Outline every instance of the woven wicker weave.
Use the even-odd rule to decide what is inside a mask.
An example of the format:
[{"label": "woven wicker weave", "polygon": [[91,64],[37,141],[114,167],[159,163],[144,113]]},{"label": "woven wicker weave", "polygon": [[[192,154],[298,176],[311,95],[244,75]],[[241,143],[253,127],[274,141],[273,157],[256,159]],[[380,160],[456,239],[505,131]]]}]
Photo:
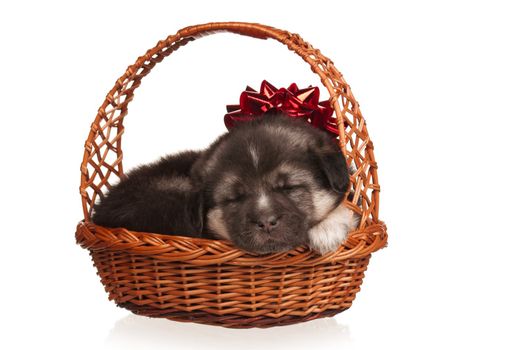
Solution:
[{"label": "woven wicker weave", "polygon": [[[347,83],[331,61],[295,34],[259,24],[226,22],[198,25],[185,28],[161,41],[127,69],[107,95],[92,124],[86,143],[81,169],[81,193],[84,218],[77,226],[76,235],[77,243],[89,250],[102,282],[111,300],[137,314],[237,328],[262,327],[290,324],[334,315],[350,307],[360,287],[371,253],[385,246],[387,241],[386,226],[378,219],[379,203],[379,188],[373,148],[363,117]],[[362,216],[359,229],[349,233],[347,240],[336,252],[320,256],[304,246],[284,253],[258,256],[237,249],[228,241],[134,232],[120,228],[106,228],[90,223],[90,214],[96,200],[111,183],[123,175],[121,140],[128,103],[133,99],[134,91],[154,66],[182,46],[202,36],[225,31],[262,39],[272,38],[282,43],[308,63],[327,89],[338,120],[340,146],[349,164],[357,169],[351,176],[352,187],[355,191],[354,198],[346,203],[349,208]]]}]

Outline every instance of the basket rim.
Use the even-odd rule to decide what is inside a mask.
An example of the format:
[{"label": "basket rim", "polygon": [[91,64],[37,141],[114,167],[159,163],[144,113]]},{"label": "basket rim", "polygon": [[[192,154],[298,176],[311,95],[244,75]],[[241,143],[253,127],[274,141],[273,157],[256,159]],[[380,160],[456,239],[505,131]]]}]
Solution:
[{"label": "basket rim", "polygon": [[381,221],[369,225],[363,228],[350,231],[345,241],[336,251],[321,255],[304,245],[295,248],[281,253],[273,253],[262,255],[247,252],[238,248],[227,240],[199,238],[184,236],[132,231],[124,228],[108,228],[83,220],[78,223],[75,236],[78,244],[91,252],[102,251],[124,252],[132,255],[149,256],[162,261],[174,261],[199,266],[222,264],[244,266],[313,266],[321,264],[333,263],[367,256],[387,245],[386,225]]}]

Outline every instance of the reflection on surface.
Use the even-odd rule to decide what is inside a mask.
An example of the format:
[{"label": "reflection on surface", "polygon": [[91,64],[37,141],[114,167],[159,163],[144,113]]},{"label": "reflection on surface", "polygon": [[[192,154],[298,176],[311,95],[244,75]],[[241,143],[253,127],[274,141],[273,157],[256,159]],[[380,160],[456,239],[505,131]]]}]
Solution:
[{"label": "reflection on surface", "polygon": [[338,323],[335,318],[324,318],[288,326],[282,326],[263,329],[230,329],[222,327],[172,321],[164,319],[150,318],[131,314],[117,321],[106,339],[106,345],[112,348],[141,349],[145,348],[158,349],[230,349],[256,349],[274,350],[281,349],[328,349],[337,346],[346,346],[350,350],[351,342],[350,330],[348,325]]}]

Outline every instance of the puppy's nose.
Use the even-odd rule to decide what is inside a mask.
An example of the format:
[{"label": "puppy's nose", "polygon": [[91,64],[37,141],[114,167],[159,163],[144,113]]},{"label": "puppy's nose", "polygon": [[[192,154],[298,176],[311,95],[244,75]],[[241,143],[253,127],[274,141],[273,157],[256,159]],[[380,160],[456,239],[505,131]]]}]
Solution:
[{"label": "puppy's nose", "polygon": [[259,228],[260,229],[264,231],[269,233],[279,225],[279,220],[277,216],[273,215],[269,216],[258,219],[256,223]]}]

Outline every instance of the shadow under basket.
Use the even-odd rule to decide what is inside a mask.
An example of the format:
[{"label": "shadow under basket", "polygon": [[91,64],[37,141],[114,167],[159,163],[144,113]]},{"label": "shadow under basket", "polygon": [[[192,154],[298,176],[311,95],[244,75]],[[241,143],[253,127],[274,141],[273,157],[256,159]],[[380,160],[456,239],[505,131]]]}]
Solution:
[{"label": "shadow under basket", "polygon": [[[349,308],[360,288],[371,254],[387,244],[386,226],[378,219],[379,187],[372,143],[358,105],[342,76],[330,60],[296,34],[255,23],[224,22],[204,24],[185,28],[161,41],[130,66],[107,95],[90,129],[81,166],[81,196],[85,219],[77,225],[76,242],[89,251],[105,289],[116,304],[140,315],[235,328],[267,327],[291,324],[334,315]],[[123,176],[121,140],[124,130],[123,121],[136,88],[154,66],[180,47],[204,35],[218,32],[230,32],[261,39],[275,39],[300,56],[320,78],[329,93],[339,129],[339,143],[348,163],[355,171],[350,175],[352,195],[344,203],[361,217],[360,227],[349,233],[346,240],[336,251],[321,256],[303,245],[287,252],[259,256],[237,249],[229,241],[135,232],[120,228],[107,228],[93,224],[90,220],[93,204],[109,185]]]}]

